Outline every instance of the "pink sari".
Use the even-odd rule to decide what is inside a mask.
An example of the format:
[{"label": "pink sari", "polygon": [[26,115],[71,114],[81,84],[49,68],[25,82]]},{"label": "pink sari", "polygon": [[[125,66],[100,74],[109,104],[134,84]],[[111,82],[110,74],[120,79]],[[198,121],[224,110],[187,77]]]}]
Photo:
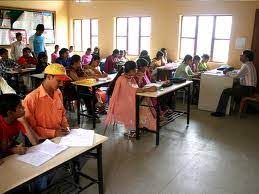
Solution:
[{"label": "pink sari", "polygon": [[[138,86],[135,79],[134,78],[130,78],[125,75],[122,75],[117,79],[112,96],[111,98],[107,115],[105,122],[105,125],[110,125],[114,123],[123,124],[124,124],[125,128],[130,129],[135,129],[136,127],[136,112],[135,108],[136,100],[136,93]],[[149,109],[149,107],[140,107],[140,113],[139,111],[140,118],[139,122],[140,128],[147,128],[151,130],[156,130],[156,119]],[[144,104],[151,103],[149,102],[144,102]]]}]

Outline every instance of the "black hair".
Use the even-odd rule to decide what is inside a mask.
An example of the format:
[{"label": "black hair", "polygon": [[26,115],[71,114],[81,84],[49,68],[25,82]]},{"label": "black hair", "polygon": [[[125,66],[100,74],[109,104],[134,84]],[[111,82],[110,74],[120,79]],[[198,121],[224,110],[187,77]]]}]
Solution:
[{"label": "black hair", "polygon": [[165,54],[161,51],[158,51],[156,55],[156,58],[163,57],[164,55]]},{"label": "black hair", "polygon": [[144,58],[139,58],[136,63],[138,68],[138,69],[143,67],[147,67],[149,64],[149,62]]},{"label": "black hair", "polygon": [[59,55],[62,56],[65,52],[70,51],[66,48],[62,48],[59,52]]},{"label": "black hair", "polygon": [[47,55],[46,52],[41,52],[39,53],[37,59],[38,57],[38,61],[39,61],[44,58],[48,56]]},{"label": "black hair", "polygon": [[134,61],[127,61],[124,65],[124,72],[127,73],[132,70],[136,69],[137,67],[136,62]]},{"label": "black hair", "polygon": [[161,48],[161,50],[160,51],[164,53],[167,49],[165,48]]},{"label": "black hair", "polygon": [[21,97],[16,94],[3,94],[1,95],[0,96],[0,115],[3,115],[1,116],[6,117],[9,110],[10,111],[16,111],[17,106],[21,103]]},{"label": "black hair", "polygon": [[197,60],[197,61],[201,59],[198,55],[195,55],[193,58],[193,60]]},{"label": "black hair", "polygon": [[211,57],[207,54],[203,54],[202,57],[203,59],[207,59],[207,60]]},{"label": "black hair", "polygon": [[81,61],[81,57],[78,55],[74,55],[71,57],[70,66],[71,66],[75,63]]},{"label": "black hair", "polygon": [[55,49],[59,47],[59,45],[55,45],[54,49],[55,47]]},{"label": "black hair", "polygon": [[22,52],[29,51],[31,52],[31,49],[28,47],[25,47],[25,49],[24,47],[22,51],[24,51]]},{"label": "black hair", "polygon": [[43,24],[38,24],[36,28],[36,31],[44,31],[45,29]]},{"label": "black hair", "polygon": [[113,55],[119,54],[119,50],[117,49],[116,48],[113,52]]},{"label": "black hair", "polygon": [[96,54],[94,54],[93,53],[92,58],[89,64],[90,65],[91,65],[93,61],[100,60],[100,56]]},{"label": "black hair", "polygon": [[189,60],[192,60],[193,59],[191,55],[186,55],[184,58],[183,62],[181,63],[185,63]]},{"label": "black hair", "polygon": [[21,36],[23,35],[19,32],[15,34],[16,36],[16,38],[20,36]]},{"label": "black hair", "polygon": [[139,56],[139,58],[143,57],[148,55],[148,51],[144,50],[142,50]]},{"label": "black hair", "polygon": [[0,48],[0,55],[2,55],[7,52],[8,52],[8,50],[4,48]]},{"label": "black hair", "polygon": [[125,51],[121,50],[120,49],[119,54],[124,54],[124,52]]},{"label": "black hair", "polygon": [[90,52],[93,50],[91,48],[87,48],[87,52],[91,51]]},{"label": "black hair", "polygon": [[70,46],[69,49],[74,48],[73,46]]},{"label": "black hair", "polygon": [[245,56],[249,61],[253,61],[254,59],[254,53],[252,51],[248,50],[244,50],[243,52],[243,56],[244,54]]}]

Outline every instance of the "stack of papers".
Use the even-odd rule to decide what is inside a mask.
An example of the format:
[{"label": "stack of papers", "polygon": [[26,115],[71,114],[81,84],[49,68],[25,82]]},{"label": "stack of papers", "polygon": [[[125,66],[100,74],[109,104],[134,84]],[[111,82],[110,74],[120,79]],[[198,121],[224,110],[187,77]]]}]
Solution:
[{"label": "stack of papers", "polygon": [[78,129],[72,129],[70,133],[67,135],[61,138],[61,140],[59,144],[62,145],[72,147],[81,147],[92,146],[94,142],[94,134],[95,134],[94,130],[88,130],[80,128]]},{"label": "stack of papers", "polygon": [[67,149],[69,147],[62,145],[56,144],[51,141],[47,139],[43,143],[33,147],[28,150],[26,154],[18,156],[17,159],[24,162],[35,166],[39,166],[46,162],[61,152]]}]

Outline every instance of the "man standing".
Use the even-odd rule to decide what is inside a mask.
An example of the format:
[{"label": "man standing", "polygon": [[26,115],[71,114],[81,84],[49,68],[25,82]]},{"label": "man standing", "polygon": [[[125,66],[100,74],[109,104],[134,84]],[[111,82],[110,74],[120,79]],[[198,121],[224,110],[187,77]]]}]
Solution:
[{"label": "man standing", "polygon": [[46,52],[45,41],[45,37],[42,35],[44,31],[44,25],[42,24],[38,24],[36,28],[36,33],[29,38],[29,44],[32,51],[35,56],[36,58],[40,52]]},{"label": "man standing", "polygon": [[13,42],[10,46],[11,46],[11,50],[10,55],[11,53],[11,58],[16,61],[23,55],[23,49],[25,48],[25,44],[22,41],[22,35],[19,31],[17,34],[16,32],[16,37],[17,41]]},{"label": "man standing", "polygon": [[235,78],[239,78],[240,82],[240,85],[230,88],[223,90],[217,108],[216,112],[210,114],[213,116],[217,117],[221,117],[225,116],[226,108],[228,103],[229,97],[236,97],[240,98],[253,95],[254,92],[257,85],[257,73],[255,67],[253,63],[254,56],[253,52],[249,50],[245,50],[240,56],[240,60],[242,63],[241,69],[239,70],[237,74],[233,75],[232,76],[231,72],[226,72],[225,70],[224,74]]}]

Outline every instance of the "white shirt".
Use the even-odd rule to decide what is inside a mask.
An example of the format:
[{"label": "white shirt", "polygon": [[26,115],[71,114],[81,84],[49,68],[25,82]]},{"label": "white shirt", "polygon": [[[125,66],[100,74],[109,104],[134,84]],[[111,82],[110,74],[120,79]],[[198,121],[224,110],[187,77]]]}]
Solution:
[{"label": "white shirt", "polygon": [[11,46],[11,51],[10,55],[11,53],[11,58],[16,61],[23,55],[23,51],[22,53],[23,48],[25,48],[25,44],[21,42],[17,41],[16,41],[12,43]]},{"label": "white shirt", "polygon": [[16,93],[7,83],[4,79],[5,78],[0,77],[0,92],[2,92],[4,94],[11,93],[15,94]]}]

